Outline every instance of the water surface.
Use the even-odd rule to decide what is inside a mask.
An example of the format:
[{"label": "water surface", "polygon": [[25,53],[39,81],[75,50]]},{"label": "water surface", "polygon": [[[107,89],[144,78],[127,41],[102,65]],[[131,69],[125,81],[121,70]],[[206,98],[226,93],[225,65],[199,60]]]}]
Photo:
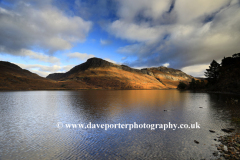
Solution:
[{"label": "water surface", "polygon": [[[232,98],[239,99],[239,97],[231,95],[226,95],[202,93],[181,92],[176,90],[108,90],[84,90],[82,91],[20,91],[0,92],[0,137],[1,141],[0,146],[0,159],[190,159],[211,158],[213,151],[216,151],[216,147],[212,145],[219,143],[213,140],[220,135],[224,135],[221,128],[236,127],[231,121],[231,114],[239,111],[236,106],[225,103],[228,98]],[[108,129],[107,131],[103,129],[87,129],[73,128],[69,129],[65,127],[59,129],[57,126],[58,121],[64,124],[86,124],[90,122],[93,124],[130,124],[135,122],[138,124],[162,124],[171,122],[177,124],[193,124],[197,122],[200,124],[200,129],[178,129],[174,130],[170,129],[165,130],[161,129],[152,130],[150,129]],[[209,132],[210,129],[217,131],[214,134]],[[200,141],[199,144],[194,143],[194,140]]]}]

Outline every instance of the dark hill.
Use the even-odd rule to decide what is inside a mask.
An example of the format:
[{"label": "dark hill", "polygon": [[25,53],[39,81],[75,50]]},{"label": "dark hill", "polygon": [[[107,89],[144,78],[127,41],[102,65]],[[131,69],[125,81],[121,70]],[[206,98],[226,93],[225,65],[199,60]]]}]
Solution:
[{"label": "dark hill", "polygon": [[27,70],[23,69],[17,65],[9,62],[1,61],[0,62],[0,66],[1,70],[0,71],[1,75],[5,75],[20,76],[27,77],[35,79],[45,79],[42,77],[38,76],[38,75]]},{"label": "dark hill", "polygon": [[[24,69],[23,69],[17,65],[9,62],[1,61],[0,62],[0,90],[36,90],[57,89],[76,89],[74,88],[80,89],[84,88],[82,89],[90,88],[89,86],[82,82],[73,82],[70,84],[62,83],[58,83],[52,80],[41,77],[36,74]],[[63,87],[67,85],[67,88]]]}]

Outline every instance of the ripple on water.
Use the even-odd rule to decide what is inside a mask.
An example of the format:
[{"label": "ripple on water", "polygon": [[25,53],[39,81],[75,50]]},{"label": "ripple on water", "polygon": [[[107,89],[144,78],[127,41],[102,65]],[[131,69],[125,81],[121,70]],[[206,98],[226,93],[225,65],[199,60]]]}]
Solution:
[{"label": "ripple on water", "polygon": [[[217,137],[224,134],[221,129],[227,127],[235,127],[231,120],[231,115],[236,112],[237,108],[226,106],[224,99],[232,95],[224,95],[201,93],[180,92],[176,90],[136,90],[114,91],[92,91],[30,91],[0,92],[0,122],[1,126],[0,135],[1,140],[0,147],[0,151],[1,159],[44,159],[160,159],[188,159],[193,158],[197,159],[211,157],[216,148],[213,144],[218,143],[213,140]],[[152,130],[148,129],[108,129],[107,131],[103,129],[69,129],[65,128],[59,129],[55,126],[59,122],[73,124],[85,123],[86,124],[90,122],[102,124],[113,123],[139,123],[155,124],[164,123],[175,123],[179,124],[184,123],[188,124],[197,122],[201,125],[201,129],[179,129],[175,130],[169,129],[165,130],[161,129]],[[217,133],[210,133],[209,130],[213,130]],[[194,143],[195,140],[199,141],[199,144]]]}]

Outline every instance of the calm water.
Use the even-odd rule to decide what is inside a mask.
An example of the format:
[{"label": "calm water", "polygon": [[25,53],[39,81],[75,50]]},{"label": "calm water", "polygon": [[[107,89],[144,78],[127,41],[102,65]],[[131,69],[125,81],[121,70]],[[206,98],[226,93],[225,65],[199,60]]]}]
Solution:
[{"label": "calm water", "polygon": [[[213,151],[216,151],[216,147],[211,145],[219,143],[213,140],[220,135],[225,135],[220,129],[230,127],[236,127],[231,121],[231,113],[238,113],[236,107],[227,105],[225,102],[227,98],[233,97],[233,95],[224,95],[201,93],[180,92],[176,90],[137,90],[111,91],[89,90],[87,91],[26,91],[0,92],[0,159],[173,159],[190,159],[211,158]],[[133,129],[130,131],[127,129],[89,129],[57,128],[58,121],[64,124],[86,124],[90,122],[93,124],[116,124],[120,123],[125,124],[136,123],[141,124],[145,123],[150,124],[162,124],[166,123],[187,124],[199,122],[201,129],[179,129],[175,130],[169,129],[165,130],[161,129],[152,130],[148,129]],[[210,134],[209,129],[217,131]],[[194,143],[194,140],[200,141],[199,144]]]}]

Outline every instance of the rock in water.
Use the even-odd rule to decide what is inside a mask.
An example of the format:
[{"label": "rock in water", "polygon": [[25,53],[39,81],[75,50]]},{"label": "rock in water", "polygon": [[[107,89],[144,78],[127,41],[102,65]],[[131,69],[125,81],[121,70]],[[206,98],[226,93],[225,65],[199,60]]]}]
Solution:
[{"label": "rock in water", "polygon": [[216,132],[212,130],[208,130],[212,133],[214,133]]},{"label": "rock in water", "polygon": [[223,132],[230,133],[234,131],[236,129],[230,128],[226,128],[228,129],[221,129]]},{"label": "rock in water", "polygon": [[213,155],[216,156],[218,156],[218,152],[216,151],[214,151]]}]

